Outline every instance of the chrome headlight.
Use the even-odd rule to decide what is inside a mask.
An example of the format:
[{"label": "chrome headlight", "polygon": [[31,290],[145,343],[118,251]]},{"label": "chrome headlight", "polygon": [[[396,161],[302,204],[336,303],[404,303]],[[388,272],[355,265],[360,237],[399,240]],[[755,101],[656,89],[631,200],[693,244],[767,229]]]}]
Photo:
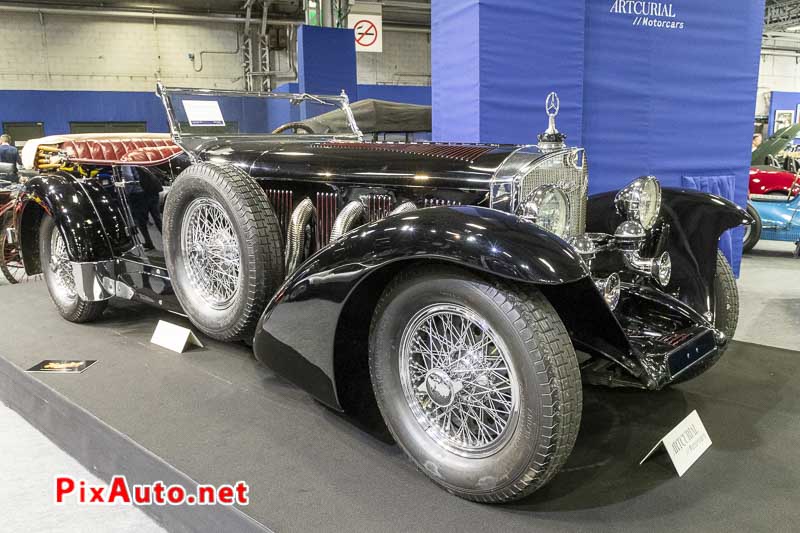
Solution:
[{"label": "chrome headlight", "polygon": [[615,198],[615,205],[618,212],[628,220],[639,222],[647,230],[651,229],[659,216],[661,204],[661,187],[657,179],[652,176],[643,176],[635,180],[618,192]]},{"label": "chrome headlight", "polygon": [[532,221],[546,230],[563,238],[567,236],[569,229],[569,202],[566,193],[559,187],[552,185],[544,185],[534,190],[519,206],[517,214],[522,217]]},{"label": "chrome headlight", "polygon": [[614,235],[614,240],[618,248],[626,252],[633,252],[639,249],[646,238],[646,231],[642,224],[637,221],[628,220],[619,225]]}]

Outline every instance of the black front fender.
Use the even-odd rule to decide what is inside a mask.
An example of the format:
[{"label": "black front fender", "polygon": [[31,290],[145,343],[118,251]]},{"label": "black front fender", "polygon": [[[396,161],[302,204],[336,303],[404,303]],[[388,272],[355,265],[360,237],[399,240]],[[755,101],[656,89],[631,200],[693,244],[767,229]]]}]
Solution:
[{"label": "black front fender", "polygon": [[[584,263],[569,245],[557,237],[532,224],[507,213],[480,207],[436,207],[398,214],[360,227],[314,255],[290,276],[267,307],[259,323],[254,340],[254,351],[258,359],[333,407],[340,407],[336,393],[334,378],[334,341],[340,316],[350,296],[363,281],[388,265],[425,260],[444,262],[514,281],[552,287],[575,282],[588,277],[589,273]],[[371,309],[365,309],[362,320],[371,321]]]},{"label": "black front fender", "polygon": [[[716,257],[720,237],[724,231],[745,224],[752,224],[752,219],[745,210],[729,200],[715,195],[688,190],[663,189],[661,219],[646,246],[645,256],[653,256],[669,250],[673,267],[671,289],[676,288],[680,294],[680,299],[699,312],[705,314],[712,311],[713,283],[716,270]],[[614,203],[615,191],[590,197],[587,212],[587,231],[613,234],[623,219],[617,212]]]}]

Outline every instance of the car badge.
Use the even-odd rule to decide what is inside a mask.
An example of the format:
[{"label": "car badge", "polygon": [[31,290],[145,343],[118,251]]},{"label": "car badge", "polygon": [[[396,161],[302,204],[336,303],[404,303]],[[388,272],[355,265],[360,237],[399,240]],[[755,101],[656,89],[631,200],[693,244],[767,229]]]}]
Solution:
[{"label": "car badge", "polygon": [[560,100],[556,92],[552,92],[547,95],[546,101],[546,111],[548,115],[551,119],[555,119],[559,112],[560,108]]}]

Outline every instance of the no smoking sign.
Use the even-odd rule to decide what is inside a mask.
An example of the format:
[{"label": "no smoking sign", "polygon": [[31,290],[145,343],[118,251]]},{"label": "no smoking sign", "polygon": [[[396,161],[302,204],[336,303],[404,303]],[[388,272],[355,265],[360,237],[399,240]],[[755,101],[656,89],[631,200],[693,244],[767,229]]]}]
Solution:
[{"label": "no smoking sign", "polygon": [[348,15],[348,27],[354,30],[356,51],[361,52],[382,52],[382,17],[379,15],[355,14]]}]

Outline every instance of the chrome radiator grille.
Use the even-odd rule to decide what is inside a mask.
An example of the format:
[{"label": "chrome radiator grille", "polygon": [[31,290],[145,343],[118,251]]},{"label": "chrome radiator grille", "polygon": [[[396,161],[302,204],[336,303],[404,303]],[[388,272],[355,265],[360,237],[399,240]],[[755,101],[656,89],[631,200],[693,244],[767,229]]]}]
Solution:
[{"label": "chrome radiator grille", "polygon": [[539,159],[530,167],[519,181],[518,188],[517,202],[522,202],[536,189],[543,185],[556,185],[566,192],[570,206],[570,236],[578,235],[585,232],[588,188],[588,166],[583,149],[570,149],[549,154]]}]

